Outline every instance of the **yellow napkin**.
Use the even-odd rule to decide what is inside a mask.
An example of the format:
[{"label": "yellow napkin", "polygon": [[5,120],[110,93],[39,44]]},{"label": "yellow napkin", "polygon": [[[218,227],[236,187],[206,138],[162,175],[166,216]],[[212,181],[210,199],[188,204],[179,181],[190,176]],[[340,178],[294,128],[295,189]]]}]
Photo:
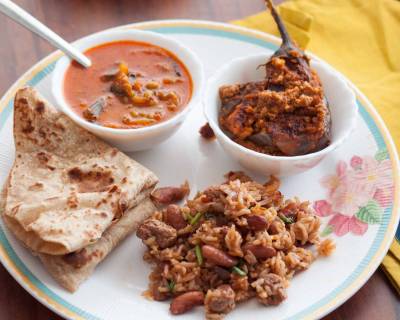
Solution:
[{"label": "yellow napkin", "polygon": [[[291,35],[302,48],[306,48],[328,62],[348,77],[372,102],[377,108],[387,125],[398,148],[400,144],[400,1],[394,0],[292,0],[285,2],[278,7],[280,13]],[[400,294],[400,240],[395,240],[383,262],[383,268]],[[278,31],[269,13],[263,12],[232,23],[278,35]],[[397,238],[400,239],[400,228],[397,232]]]}]

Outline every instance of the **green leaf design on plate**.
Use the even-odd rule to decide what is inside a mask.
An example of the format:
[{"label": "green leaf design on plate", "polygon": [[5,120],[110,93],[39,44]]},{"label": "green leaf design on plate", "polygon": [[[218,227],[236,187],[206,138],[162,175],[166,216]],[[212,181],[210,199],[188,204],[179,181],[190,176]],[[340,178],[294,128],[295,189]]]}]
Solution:
[{"label": "green leaf design on plate", "polygon": [[366,206],[360,208],[359,210],[356,214],[356,216],[359,220],[368,224],[378,224],[381,222],[382,214],[383,210],[375,200],[369,200]]},{"label": "green leaf design on plate", "polygon": [[321,237],[325,237],[329,235],[333,232],[333,227],[329,225],[327,225],[321,233],[321,235],[320,233]]},{"label": "green leaf design on plate", "polygon": [[388,158],[388,153],[387,149],[381,149],[380,151],[379,149],[375,155],[375,159],[379,162],[380,162]]}]

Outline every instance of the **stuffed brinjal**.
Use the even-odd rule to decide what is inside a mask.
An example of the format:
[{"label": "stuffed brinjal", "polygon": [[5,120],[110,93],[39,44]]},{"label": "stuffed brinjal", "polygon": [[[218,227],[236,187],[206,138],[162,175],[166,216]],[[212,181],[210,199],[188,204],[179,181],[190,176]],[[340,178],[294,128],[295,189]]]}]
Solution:
[{"label": "stuffed brinjal", "polygon": [[266,73],[265,79],[260,81],[222,86],[219,90],[221,102],[221,109],[219,117],[220,126],[229,137],[236,142],[255,151],[271,155],[290,156],[302,155],[318,151],[330,144],[330,136],[331,120],[329,107],[319,78],[315,71],[311,69],[308,57],[292,41],[280,17],[270,1],[266,1],[279,30],[282,40],[282,45],[264,65]]}]

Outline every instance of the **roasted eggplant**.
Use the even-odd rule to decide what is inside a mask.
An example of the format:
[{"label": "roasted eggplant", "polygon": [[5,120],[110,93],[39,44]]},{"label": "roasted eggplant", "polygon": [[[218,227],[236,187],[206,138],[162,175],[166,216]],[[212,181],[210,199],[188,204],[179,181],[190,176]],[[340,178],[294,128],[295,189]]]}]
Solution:
[{"label": "roasted eggplant", "polygon": [[265,80],[254,82],[224,86],[220,88],[221,108],[219,120],[221,126],[231,139],[255,151],[273,155],[294,156],[306,154],[320,150],[326,147],[330,141],[331,118],[328,104],[319,78],[315,71],[311,69],[309,60],[305,53],[297,47],[290,37],[281,19],[271,1],[267,0],[266,2],[277,25],[282,39],[282,44],[279,48],[264,65],[266,73]]}]

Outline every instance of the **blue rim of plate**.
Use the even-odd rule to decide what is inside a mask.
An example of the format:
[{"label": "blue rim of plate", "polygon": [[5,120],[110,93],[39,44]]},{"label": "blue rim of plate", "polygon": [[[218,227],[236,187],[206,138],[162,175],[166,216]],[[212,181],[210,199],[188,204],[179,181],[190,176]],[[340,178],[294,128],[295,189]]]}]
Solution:
[{"label": "blue rim of plate", "polygon": [[[361,116],[374,138],[378,149],[387,149],[391,161],[395,186],[395,198],[391,206],[386,209],[380,226],[370,249],[354,271],[337,287],[312,305],[290,317],[285,320],[306,319],[314,319],[324,316],[352,296],[368,279],[379,265],[387,251],[394,236],[400,215],[398,194],[399,186],[399,164],[396,149],[391,137],[382,120],[372,105],[356,87],[349,82],[350,85],[357,94],[357,102],[359,106],[359,112]],[[0,260],[13,277],[31,294],[42,303],[60,315],[69,319],[77,319],[100,320],[101,318],[79,308],[62,298],[49,288],[34,275],[18,256],[12,247],[0,224]],[[252,30],[227,24],[193,20],[161,20],[128,25],[119,28],[139,28],[165,34],[179,34],[202,35],[232,39],[249,43],[272,50],[276,49],[281,41],[276,37]],[[62,55],[58,51],[45,58],[33,67],[18,80],[3,97],[0,102],[0,130],[3,126],[12,112],[13,104],[13,98],[17,89],[25,85],[34,86],[53,71],[57,59]]]}]

